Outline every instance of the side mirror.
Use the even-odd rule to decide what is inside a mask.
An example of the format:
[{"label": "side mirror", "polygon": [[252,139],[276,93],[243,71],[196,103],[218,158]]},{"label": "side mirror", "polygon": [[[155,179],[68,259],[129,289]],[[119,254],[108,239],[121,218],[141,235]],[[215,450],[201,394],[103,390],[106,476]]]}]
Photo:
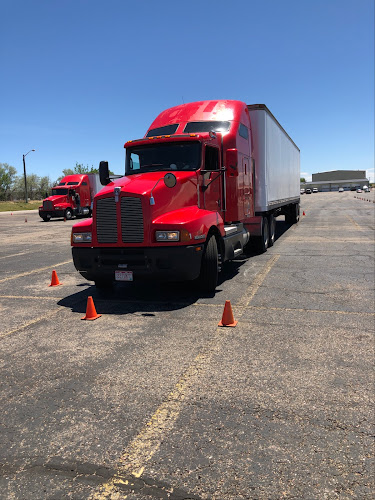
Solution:
[{"label": "side mirror", "polygon": [[164,182],[166,186],[167,187],[172,188],[176,185],[177,181],[177,180],[174,174],[172,173],[166,173],[164,177]]},{"label": "side mirror", "polygon": [[100,183],[105,186],[106,185],[110,183],[111,181],[109,177],[109,170],[108,161],[100,161],[99,167],[99,171]]},{"label": "side mirror", "polygon": [[159,178],[152,189],[151,188],[150,197],[150,205],[155,205],[155,200],[153,196],[153,191],[156,187],[159,182],[163,179],[164,183],[167,187],[172,188],[176,185],[177,181],[176,176],[172,173],[168,173],[163,177]]}]

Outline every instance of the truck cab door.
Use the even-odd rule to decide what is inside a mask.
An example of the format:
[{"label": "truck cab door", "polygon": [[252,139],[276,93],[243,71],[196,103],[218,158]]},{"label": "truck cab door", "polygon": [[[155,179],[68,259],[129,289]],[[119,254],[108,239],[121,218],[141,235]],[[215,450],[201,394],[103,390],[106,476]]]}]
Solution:
[{"label": "truck cab door", "polygon": [[251,208],[252,204],[252,192],[253,188],[252,183],[252,170],[251,166],[250,157],[244,156],[242,161],[243,163],[244,187],[243,191],[244,215],[245,218],[252,216],[252,212]]},{"label": "truck cab door", "polygon": [[204,164],[204,170],[202,173],[202,192],[203,202],[200,207],[211,211],[219,212],[222,215],[223,206],[223,202],[222,198],[223,194],[223,189],[222,185],[223,181],[222,174],[220,170],[220,151],[218,147],[209,145],[205,145],[204,154],[205,163]]}]

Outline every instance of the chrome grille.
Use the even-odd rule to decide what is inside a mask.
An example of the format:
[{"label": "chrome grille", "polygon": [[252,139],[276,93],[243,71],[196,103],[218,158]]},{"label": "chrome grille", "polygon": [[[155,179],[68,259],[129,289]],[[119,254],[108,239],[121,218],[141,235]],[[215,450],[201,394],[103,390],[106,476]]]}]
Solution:
[{"label": "chrome grille", "polygon": [[98,242],[101,243],[116,243],[118,239],[117,234],[117,224],[116,205],[114,196],[109,198],[103,198],[98,200],[96,206],[96,226]]},{"label": "chrome grille", "polygon": [[46,201],[43,201],[43,209],[46,210],[53,210],[53,205],[52,201],[48,200],[44,200]]},{"label": "chrome grille", "polygon": [[126,196],[121,198],[121,217],[122,239],[123,243],[142,243],[144,240],[144,229],[143,220],[142,203],[140,198],[135,198]]}]

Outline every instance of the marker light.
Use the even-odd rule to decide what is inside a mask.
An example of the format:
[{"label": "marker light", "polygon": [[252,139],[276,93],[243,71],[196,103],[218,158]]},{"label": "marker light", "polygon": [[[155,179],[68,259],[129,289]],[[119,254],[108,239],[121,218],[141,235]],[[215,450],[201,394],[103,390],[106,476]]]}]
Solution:
[{"label": "marker light", "polygon": [[156,231],[155,236],[156,237],[156,241],[162,242],[169,241],[179,241],[180,237],[180,232],[178,231]]},{"label": "marker light", "polygon": [[92,233],[90,232],[86,232],[88,233],[73,233],[72,236],[73,243],[88,243],[92,241]]}]

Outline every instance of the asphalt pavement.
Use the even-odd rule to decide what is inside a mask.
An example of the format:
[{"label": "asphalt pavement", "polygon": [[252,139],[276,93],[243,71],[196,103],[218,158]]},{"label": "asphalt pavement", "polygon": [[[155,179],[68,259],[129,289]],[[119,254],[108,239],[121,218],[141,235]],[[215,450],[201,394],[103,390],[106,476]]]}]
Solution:
[{"label": "asphalt pavement", "polygon": [[[374,492],[374,193],[332,193],[301,195],[301,221],[288,227],[281,216],[277,221],[277,241],[265,254],[242,256],[225,266],[215,295],[203,296],[192,283],[123,283],[104,295],[77,273],[71,260],[70,231],[74,221],[52,220],[45,224],[36,213],[0,213],[0,351],[0,499],[272,499],[287,498],[320,499],[373,498]],[[226,299],[231,301],[236,328],[218,328]],[[101,317],[94,321],[82,321],[90,295]],[[50,287],[52,270],[56,270],[61,286]]]}]

